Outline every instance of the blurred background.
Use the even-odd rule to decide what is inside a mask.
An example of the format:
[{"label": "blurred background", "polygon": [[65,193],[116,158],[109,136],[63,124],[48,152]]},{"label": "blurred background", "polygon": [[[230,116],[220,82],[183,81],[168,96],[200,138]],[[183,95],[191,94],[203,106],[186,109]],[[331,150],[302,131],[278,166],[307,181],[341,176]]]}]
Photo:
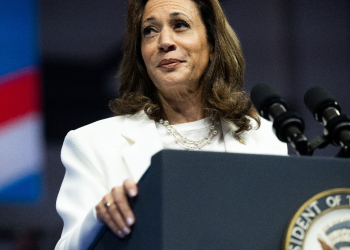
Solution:
[{"label": "blurred background", "polygon": [[[60,0],[0,0],[0,249],[53,249],[60,236],[63,224],[55,209],[55,201],[65,171],[60,161],[60,147],[68,131],[112,115],[108,107],[108,101],[117,96],[118,79],[115,77],[121,57],[120,51],[124,35],[126,12],[126,0]],[[247,64],[244,90],[249,91],[257,82],[268,82],[275,86],[291,107],[303,117],[306,123],[306,135],[309,140],[322,133],[322,126],[315,121],[303,103],[303,95],[310,86],[319,85],[325,87],[335,96],[342,108],[342,113],[350,114],[350,0],[331,1],[327,0],[220,0],[231,25],[240,37]],[[322,157],[333,157],[340,149],[329,145],[326,149],[316,151],[315,155]],[[290,148],[290,155],[295,152]]]}]

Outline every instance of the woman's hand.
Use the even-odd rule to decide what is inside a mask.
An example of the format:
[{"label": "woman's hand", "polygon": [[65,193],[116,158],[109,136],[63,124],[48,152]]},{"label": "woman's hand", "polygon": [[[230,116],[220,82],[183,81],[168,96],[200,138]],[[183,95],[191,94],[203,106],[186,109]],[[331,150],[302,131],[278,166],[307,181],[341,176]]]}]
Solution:
[{"label": "woman's hand", "polygon": [[131,198],[136,196],[138,192],[137,186],[135,182],[129,179],[124,181],[123,186],[114,187],[111,192],[104,196],[102,200],[97,204],[96,209],[97,216],[98,220],[105,223],[115,234],[121,238],[123,238],[130,233],[130,227],[135,223],[135,218],[128,201],[127,196]]}]

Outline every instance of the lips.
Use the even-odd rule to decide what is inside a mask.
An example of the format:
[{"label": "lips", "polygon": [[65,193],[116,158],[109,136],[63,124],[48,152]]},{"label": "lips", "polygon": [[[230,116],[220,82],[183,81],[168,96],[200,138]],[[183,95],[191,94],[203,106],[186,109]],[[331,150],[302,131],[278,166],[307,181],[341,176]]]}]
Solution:
[{"label": "lips", "polygon": [[177,65],[182,62],[183,61],[181,61],[177,59],[164,59],[159,63],[158,67],[167,68],[172,68],[176,66]]}]

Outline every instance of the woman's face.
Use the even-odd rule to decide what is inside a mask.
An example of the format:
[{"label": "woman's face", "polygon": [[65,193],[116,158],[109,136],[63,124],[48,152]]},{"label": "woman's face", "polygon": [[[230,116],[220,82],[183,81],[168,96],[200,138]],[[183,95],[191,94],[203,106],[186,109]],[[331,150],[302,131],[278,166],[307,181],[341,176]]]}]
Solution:
[{"label": "woman's face", "polygon": [[172,91],[188,92],[198,90],[199,86],[199,81],[207,67],[211,51],[211,47],[207,40],[206,29],[201,19],[199,12],[195,3],[190,0],[149,0],[145,7],[142,19],[141,34],[142,38],[141,49],[142,56],[150,78],[161,93],[168,93]]}]

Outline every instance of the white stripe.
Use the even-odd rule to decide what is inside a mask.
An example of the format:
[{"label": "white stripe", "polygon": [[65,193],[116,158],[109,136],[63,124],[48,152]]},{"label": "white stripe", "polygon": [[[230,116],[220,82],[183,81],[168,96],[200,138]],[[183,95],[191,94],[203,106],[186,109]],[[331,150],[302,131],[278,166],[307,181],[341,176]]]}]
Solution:
[{"label": "white stripe", "polygon": [[4,126],[0,127],[0,189],[1,189],[33,173],[39,173],[43,164],[43,122],[40,114],[30,114],[8,123]]},{"label": "white stripe", "polygon": [[39,72],[37,67],[30,65],[32,66],[29,66],[19,69],[9,72],[3,75],[0,75],[0,85],[3,83],[11,81],[19,78],[25,75],[31,74]]}]

